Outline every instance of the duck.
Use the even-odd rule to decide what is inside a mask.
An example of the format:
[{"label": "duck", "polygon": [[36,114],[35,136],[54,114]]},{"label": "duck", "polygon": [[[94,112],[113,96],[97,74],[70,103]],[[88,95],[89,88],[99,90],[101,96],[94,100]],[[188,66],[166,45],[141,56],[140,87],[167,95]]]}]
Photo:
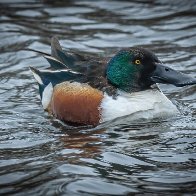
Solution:
[{"label": "duck", "polygon": [[177,87],[196,84],[196,79],[181,72],[177,71],[160,61],[158,57],[150,50],[139,47],[124,48],[117,52],[113,57],[107,58],[102,58],[94,54],[86,55],[81,52],[68,51],[64,51],[56,37],[52,37],[51,44],[51,54],[31,49],[41,54],[48,62],[50,67],[40,70],[30,66],[30,69],[39,87],[39,92],[43,109],[56,118],[68,124],[77,125],[89,125],[96,126],[104,122],[110,121],[127,116],[132,120],[139,119],[169,118],[178,114],[180,110],[162,93],[157,84],[159,83],[175,85]]}]

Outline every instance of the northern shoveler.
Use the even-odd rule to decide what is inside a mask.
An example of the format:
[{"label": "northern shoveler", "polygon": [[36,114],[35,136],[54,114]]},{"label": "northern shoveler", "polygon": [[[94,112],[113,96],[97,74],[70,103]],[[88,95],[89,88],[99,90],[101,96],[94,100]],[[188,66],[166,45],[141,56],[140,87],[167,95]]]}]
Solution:
[{"label": "northern shoveler", "polygon": [[39,91],[43,108],[61,120],[68,123],[72,123],[80,125],[91,125],[95,126],[102,122],[108,121],[120,117],[129,115],[135,118],[143,118],[148,119],[162,117],[160,118],[170,117],[178,113],[176,106],[160,91],[156,84],[157,83],[173,84],[180,87],[187,85],[196,84],[196,79],[182,73],[174,70],[162,63],[155,54],[148,50],[143,48],[136,48],[122,49],[110,59],[101,59],[93,55],[87,56],[70,52],[63,51],[58,41],[54,36],[51,43],[51,55],[41,52],[50,64],[50,69],[40,71],[30,66],[30,68],[39,85]]}]

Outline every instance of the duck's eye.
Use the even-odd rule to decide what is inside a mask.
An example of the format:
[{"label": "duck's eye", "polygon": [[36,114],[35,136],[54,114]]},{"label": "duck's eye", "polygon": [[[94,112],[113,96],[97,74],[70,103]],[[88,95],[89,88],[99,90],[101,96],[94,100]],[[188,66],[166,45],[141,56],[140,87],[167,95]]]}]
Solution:
[{"label": "duck's eye", "polygon": [[141,64],[140,60],[138,58],[136,61],[135,59],[135,64],[139,65],[140,64]]}]

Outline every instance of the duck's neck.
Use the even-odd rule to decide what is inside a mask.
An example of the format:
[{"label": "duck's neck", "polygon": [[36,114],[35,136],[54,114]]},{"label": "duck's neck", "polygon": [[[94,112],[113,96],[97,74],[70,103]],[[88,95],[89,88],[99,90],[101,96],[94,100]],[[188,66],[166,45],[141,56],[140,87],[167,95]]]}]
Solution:
[{"label": "duck's neck", "polygon": [[142,88],[141,86],[134,84],[135,85],[131,84],[133,85],[129,86],[119,88],[119,89],[128,93],[132,93],[142,91],[149,89],[151,88]]},{"label": "duck's neck", "polygon": [[119,86],[115,84],[108,80],[108,84],[110,84],[116,88],[123,91],[128,93],[132,93],[146,90],[151,89],[150,85],[149,87],[148,87],[140,85],[135,82],[136,83],[131,83],[128,85],[123,86]]}]

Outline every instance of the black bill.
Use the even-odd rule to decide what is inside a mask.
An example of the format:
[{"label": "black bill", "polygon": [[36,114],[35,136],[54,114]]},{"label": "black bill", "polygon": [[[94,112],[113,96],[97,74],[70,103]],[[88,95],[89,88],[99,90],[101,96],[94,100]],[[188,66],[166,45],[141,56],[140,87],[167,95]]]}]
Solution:
[{"label": "black bill", "polygon": [[168,67],[163,65],[164,64],[158,64],[157,62],[156,67],[156,69],[154,71],[151,76],[151,80],[156,83],[172,84],[178,87],[182,87],[183,86],[196,84],[196,79],[192,77],[175,70],[172,69]]}]

